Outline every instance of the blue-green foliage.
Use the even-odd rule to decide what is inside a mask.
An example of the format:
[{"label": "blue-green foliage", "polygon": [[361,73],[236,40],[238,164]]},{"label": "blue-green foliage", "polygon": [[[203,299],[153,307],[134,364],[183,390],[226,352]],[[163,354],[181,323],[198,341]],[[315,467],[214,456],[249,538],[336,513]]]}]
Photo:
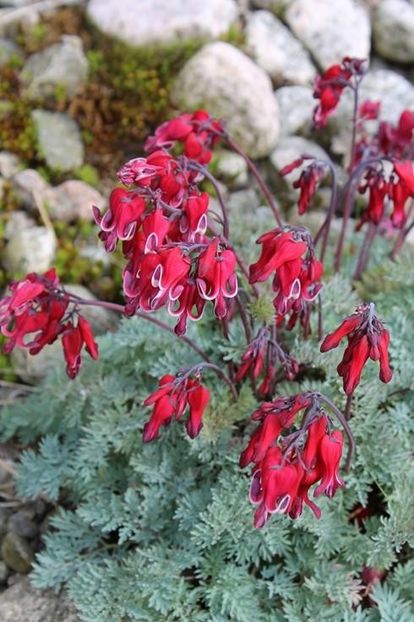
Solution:
[{"label": "blue-green foliage", "polygon": [[[52,530],[45,536],[45,549],[38,555],[32,578],[38,587],[66,584],[84,622],[308,622],[411,622],[414,618],[411,589],[414,583],[414,566],[409,547],[414,529],[412,495],[414,472],[411,456],[414,400],[414,295],[411,270],[405,263],[386,265],[387,283],[372,276],[359,287],[360,296],[369,291],[391,330],[394,378],[390,386],[379,383],[377,365],[369,362],[355,400],[352,424],[358,447],[346,488],[332,500],[321,499],[322,517],[318,522],[307,508],[298,522],[276,515],[260,532],[252,527],[252,510],[247,497],[249,474],[238,469],[238,458],[253,424],[241,429],[256,404],[250,389],[245,387],[236,405],[228,392],[210,372],[204,376],[213,396],[201,435],[193,442],[186,437],[182,425],[174,422],[155,443],[143,445],[140,434],[149,413],[141,404],[161,374],[196,363],[197,355],[173,337],[155,330],[151,324],[135,319],[123,322],[119,331],[100,340],[101,357],[99,363],[86,363],[77,381],[68,382],[61,369],[56,370],[33,397],[1,415],[2,438],[16,436],[25,442],[41,437],[37,450],[24,453],[19,474],[19,491],[28,498],[42,494],[54,500],[65,490],[65,507],[51,521]],[[292,352],[311,368],[324,370],[325,380],[302,379],[301,383],[284,383],[278,391],[292,393],[317,387],[343,408],[344,398],[335,369],[341,351],[320,354],[315,336],[307,341],[295,340]],[[323,297],[325,330],[331,330],[359,301],[345,280],[335,276],[325,287]],[[236,323],[229,346],[200,325],[192,326],[190,333],[216,360],[225,353],[230,358],[241,349],[242,335]],[[360,572],[367,565],[386,571],[385,581],[364,598]],[[367,503],[376,510],[362,525],[351,519],[353,509]]]}]

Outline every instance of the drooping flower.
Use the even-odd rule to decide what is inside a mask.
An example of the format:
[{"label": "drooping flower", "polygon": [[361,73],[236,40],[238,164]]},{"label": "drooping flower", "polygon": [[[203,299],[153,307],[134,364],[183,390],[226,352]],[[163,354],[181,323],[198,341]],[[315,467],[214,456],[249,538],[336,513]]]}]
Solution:
[{"label": "drooping flower", "polygon": [[111,193],[109,200],[109,208],[102,217],[99,207],[93,206],[93,215],[96,223],[101,229],[99,236],[104,243],[105,249],[108,253],[114,251],[118,240],[128,240],[132,238],[139,223],[146,209],[146,204],[144,199],[129,191],[124,188],[116,188]]},{"label": "drooping flower", "polygon": [[186,429],[190,438],[195,438],[199,433],[202,427],[202,418],[210,398],[210,392],[205,386],[201,384],[198,375],[193,380],[188,373],[174,375],[166,374],[160,379],[158,388],[143,401],[145,406],[153,406],[153,410],[149,420],[144,427],[143,438],[144,442],[150,442],[158,438],[160,428],[169,424],[173,418],[180,421],[188,406],[189,410],[189,417],[186,424]]},{"label": "drooping flower", "polygon": [[389,363],[388,349],[390,338],[389,332],[376,315],[374,304],[370,303],[359,306],[353,315],[347,317],[333,333],[327,335],[323,341],[320,348],[322,353],[337,347],[342,339],[347,337],[348,344],[344,352],[342,361],[338,366],[338,373],[343,379],[344,390],[347,395],[351,395],[359,384],[363,368],[370,357],[374,361],[379,361],[380,367],[380,378],[382,382],[389,383],[392,377],[392,373]]},{"label": "drooping flower", "polygon": [[82,363],[81,354],[83,346],[94,361],[98,358],[98,347],[94,339],[92,329],[85,317],[79,316],[77,325],[76,326],[70,321],[66,323],[62,336],[62,344],[64,356],[66,363],[66,369],[68,376],[73,380],[79,372]]},{"label": "drooping flower", "polygon": [[217,317],[221,319],[226,317],[228,309],[227,299],[234,298],[238,292],[238,285],[236,271],[236,257],[234,253],[231,249],[222,249],[218,238],[214,238],[208,245],[207,249],[200,253],[198,264],[196,283],[201,297],[206,300],[214,301],[214,308]]},{"label": "drooping flower", "polygon": [[[344,485],[338,474],[339,467],[342,455],[343,441],[341,432],[337,430],[332,431],[330,422],[320,404],[318,395],[309,393],[285,398],[279,398],[271,403],[264,403],[252,418],[261,417],[261,423],[252,434],[250,441],[240,458],[240,467],[254,462],[249,497],[251,502],[258,506],[254,518],[255,527],[262,528],[273,513],[284,513],[295,519],[301,515],[305,504],[309,507],[318,519],[321,514],[320,508],[308,497],[311,487],[318,484],[314,491],[314,497],[324,493],[328,496],[333,496],[338,488]],[[300,430],[291,431],[297,413],[305,409]]]},{"label": "drooping flower", "polygon": [[385,200],[389,193],[390,187],[382,172],[374,171],[368,171],[365,177],[365,183],[361,186],[359,190],[361,194],[365,193],[368,189],[369,193],[368,205],[364,210],[356,229],[359,230],[365,222],[369,222],[378,225],[384,217],[385,205]]},{"label": "drooping flower", "polygon": [[190,159],[195,160],[201,164],[206,164],[211,160],[213,147],[220,139],[223,134],[223,127],[220,121],[211,118],[208,112],[203,110],[198,110],[191,114],[186,113],[164,123],[156,129],[155,134],[147,139],[144,149],[149,153],[161,148],[166,149],[170,149],[177,143],[183,144],[183,152]]}]

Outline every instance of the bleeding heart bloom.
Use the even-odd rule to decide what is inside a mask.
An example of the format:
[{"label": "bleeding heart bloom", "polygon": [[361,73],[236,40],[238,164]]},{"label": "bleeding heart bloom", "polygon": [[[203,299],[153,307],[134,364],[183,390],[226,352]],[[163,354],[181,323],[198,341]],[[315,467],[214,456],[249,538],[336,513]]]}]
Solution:
[{"label": "bleeding heart bloom", "polygon": [[369,192],[369,197],[368,204],[362,215],[361,219],[357,226],[358,231],[366,221],[378,225],[383,218],[385,206],[384,203],[387,196],[389,194],[390,186],[381,172],[371,171],[367,173],[365,180],[365,184],[362,185],[359,190],[361,194],[365,193],[368,188]]},{"label": "bleeding heart bloom", "polygon": [[173,418],[180,420],[188,406],[190,413],[186,425],[187,434],[194,439],[199,433],[202,427],[202,418],[210,397],[208,389],[201,384],[198,377],[191,379],[188,374],[174,376],[169,374],[162,377],[159,382],[159,386],[143,403],[147,406],[153,405],[153,411],[149,420],[144,427],[143,438],[144,442],[150,442],[158,438],[160,428],[169,424]]},{"label": "bleeding heart bloom", "polygon": [[359,106],[358,113],[360,119],[369,120],[373,120],[377,119],[381,108],[381,102],[377,101],[366,100]]},{"label": "bleeding heart bloom", "polygon": [[98,207],[93,206],[93,214],[95,222],[101,229],[99,236],[104,243],[105,249],[108,253],[114,251],[118,240],[130,240],[133,236],[138,225],[146,209],[146,204],[144,199],[129,191],[123,188],[116,188],[111,193],[109,201],[109,208],[103,217]]},{"label": "bleeding heart bloom", "polygon": [[197,275],[196,281],[200,296],[206,300],[210,300],[214,301],[214,308],[217,317],[221,319],[227,316],[228,309],[226,300],[233,298],[238,294],[238,286],[236,272],[236,258],[234,252],[229,249],[222,250],[220,247],[219,239],[215,238],[199,256]]},{"label": "bleeding heart bloom", "polygon": [[256,243],[262,245],[261,255],[258,261],[250,266],[250,283],[264,282],[274,272],[284,264],[300,258],[307,249],[307,245],[305,241],[295,237],[294,232],[290,231],[283,231],[279,227],[259,237]]},{"label": "bleeding heart bloom", "polygon": [[151,152],[157,149],[170,149],[178,143],[182,143],[184,154],[190,159],[195,160],[201,164],[206,164],[211,160],[212,154],[211,150],[223,134],[223,125],[217,120],[212,119],[206,110],[198,110],[191,114],[183,114],[163,124],[156,129],[155,134],[147,139],[144,147],[147,152]]},{"label": "bleeding heart bloom", "polygon": [[334,332],[326,336],[321,345],[320,350],[324,352],[337,347],[343,338],[347,336],[348,344],[344,352],[343,358],[337,369],[339,374],[343,379],[344,390],[347,395],[352,394],[360,382],[362,371],[369,358],[380,363],[380,378],[382,382],[389,383],[393,375],[389,365],[388,349],[390,338],[388,331],[376,315],[374,305],[371,303],[359,306],[353,315],[346,318]]},{"label": "bleeding heart bloom", "polygon": [[319,100],[319,104],[315,109],[313,119],[316,127],[321,128],[325,126],[329,117],[332,115],[338,104],[344,89],[350,84],[349,82],[352,75],[351,71],[342,65],[333,65],[326,70],[323,74],[315,79],[313,97]]},{"label": "bleeding heart bloom", "polygon": [[343,480],[339,478],[338,471],[342,455],[343,445],[343,438],[342,434],[339,430],[335,430],[331,435],[324,435],[320,441],[319,448],[319,452],[321,467],[320,466],[322,477],[321,482],[313,494],[317,497],[324,493],[329,497],[333,497],[337,489],[344,486]]},{"label": "bleeding heart bloom", "polygon": [[90,325],[86,318],[79,316],[78,323],[75,327],[70,320],[65,326],[62,338],[62,344],[64,356],[66,363],[66,370],[68,375],[72,380],[76,377],[80,369],[82,361],[81,357],[81,353],[83,346],[91,357],[96,360],[98,357],[98,347],[93,337],[93,333]]}]

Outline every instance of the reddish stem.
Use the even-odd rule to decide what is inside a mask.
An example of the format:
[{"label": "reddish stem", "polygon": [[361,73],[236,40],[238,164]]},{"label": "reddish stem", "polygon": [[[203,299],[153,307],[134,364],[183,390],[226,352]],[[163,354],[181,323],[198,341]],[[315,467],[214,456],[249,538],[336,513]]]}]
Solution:
[{"label": "reddish stem", "polygon": [[283,227],[283,222],[278,208],[273,196],[269,189],[260,172],[254,163],[243,151],[240,147],[233,139],[226,135],[225,138],[229,147],[241,156],[245,161],[254,177],[272,212],[279,227]]}]

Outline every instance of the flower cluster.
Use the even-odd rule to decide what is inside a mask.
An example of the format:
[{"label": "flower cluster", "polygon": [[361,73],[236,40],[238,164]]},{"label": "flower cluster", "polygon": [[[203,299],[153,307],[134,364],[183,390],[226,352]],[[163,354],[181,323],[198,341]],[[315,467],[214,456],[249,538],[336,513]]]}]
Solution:
[{"label": "flower cluster", "polygon": [[[320,482],[314,491],[315,498],[324,493],[329,497],[333,496],[338,488],[344,485],[338,474],[342,455],[343,443],[342,432],[333,429],[330,421],[321,407],[317,394],[306,393],[284,398],[278,398],[272,402],[264,402],[252,416],[253,420],[261,422],[253,433],[246,449],[241,453],[240,464],[242,468],[250,463],[254,463],[250,491],[250,501],[258,506],[254,520],[255,528],[263,527],[273,513],[287,514],[292,518],[298,518],[302,513],[304,504],[308,505],[318,519],[321,513],[319,508],[309,497],[310,487]],[[302,426],[296,431],[291,431],[296,415],[305,410]]]},{"label": "flower cluster", "polygon": [[299,371],[299,364],[294,358],[284,351],[282,347],[273,339],[269,327],[263,327],[258,332],[256,336],[249,344],[241,359],[241,363],[235,377],[238,383],[250,375],[254,380],[258,379],[265,367],[266,369],[263,380],[257,390],[259,395],[263,397],[271,393],[276,382],[278,369],[276,365],[278,361],[283,369],[284,375],[288,380],[293,380]]},{"label": "flower cluster", "polygon": [[314,111],[313,121],[316,127],[320,128],[325,126],[328,119],[335,110],[346,87],[354,88],[351,78],[359,79],[365,74],[365,61],[360,59],[345,57],[341,64],[337,64],[330,67],[326,70],[322,76],[318,76],[315,80],[313,97],[320,101]]},{"label": "flower cluster", "polygon": [[[133,315],[139,310],[150,312],[166,307],[171,316],[177,317],[176,334],[185,334],[187,319],[200,320],[207,301],[213,301],[216,316],[221,319],[228,314],[229,300],[237,296],[236,255],[225,240],[216,235],[212,237],[207,234],[208,222],[209,196],[197,187],[204,175],[189,157],[199,158],[188,146],[196,141],[205,152],[215,141],[221,126],[202,110],[192,115],[183,115],[161,126],[149,141],[148,148],[163,147],[154,151],[147,157],[136,158],[126,163],[118,173],[119,179],[126,187],[114,189],[111,194],[108,212],[103,215],[94,207],[95,222],[101,227],[100,237],[109,253],[115,249],[118,240],[122,241],[123,254],[127,262],[123,272],[123,287],[126,300],[126,315]],[[184,140],[186,156],[175,158],[165,149],[175,142]]]},{"label": "flower cluster", "polygon": [[182,143],[184,155],[190,159],[195,160],[201,164],[207,164],[211,161],[212,154],[211,150],[220,139],[223,134],[223,127],[220,121],[212,119],[207,111],[199,110],[191,114],[188,113],[180,115],[164,123],[157,128],[154,135],[149,137],[146,141],[144,148],[146,152],[150,153],[159,149],[170,149],[178,143]]},{"label": "flower cluster", "polygon": [[94,359],[98,359],[98,347],[95,342],[90,324],[80,313],[77,307],[69,307],[71,299],[61,286],[55,270],[52,269],[42,275],[30,273],[22,281],[14,281],[9,285],[10,295],[0,300],[0,328],[2,335],[8,339],[4,347],[5,352],[9,353],[16,347],[26,349],[32,355],[38,354],[45,346],[53,343],[60,335],[68,376],[73,379],[78,374],[81,364],[81,351],[84,346],[89,355]]},{"label": "flower cluster", "polygon": [[321,352],[325,352],[337,347],[343,338],[347,337],[348,344],[344,352],[342,360],[337,369],[339,374],[343,379],[344,392],[348,395],[352,395],[359,383],[363,369],[369,358],[374,361],[379,361],[380,369],[379,377],[382,382],[389,383],[392,377],[392,373],[389,363],[388,347],[390,340],[389,332],[376,315],[373,303],[360,305],[353,314],[345,319],[333,333],[327,335],[323,341],[320,348]]},{"label": "flower cluster", "polygon": [[299,190],[298,211],[301,216],[308,211],[311,201],[317,190],[321,181],[326,174],[327,164],[311,156],[304,155],[281,169],[279,175],[284,176],[289,174],[304,164],[307,160],[311,160],[310,164],[304,167],[298,179],[293,182],[293,187]]},{"label": "flower cluster", "polygon": [[180,420],[188,406],[189,416],[186,423],[186,429],[190,438],[195,438],[199,433],[203,425],[202,418],[210,397],[210,391],[200,383],[199,373],[195,378],[191,378],[190,372],[173,375],[165,375],[160,379],[158,388],[145,400],[144,405],[153,407],[151,417],[144,427],[143,438],[144,442],[149,442],[158,438],[160,428],[169,424],[173,418]]},{"label": "flower cluster", "polygon": [[315,256],[312,238],[307,230],[301,227],[286,227],[275,229],[262,235],[257,241],[263,247],[258,261],[250,266],[250,283],[264,282],[274,273],[272,285],[275,296],[273,302],[277,315],[279,324],[283,321],[286,315],[291,314],[287,325],[288,329],[292,328],[299,318],[306,329],[309,322],[309,303],[315,300],[322,287],[320,281],[323,271],[323,265]]}]

